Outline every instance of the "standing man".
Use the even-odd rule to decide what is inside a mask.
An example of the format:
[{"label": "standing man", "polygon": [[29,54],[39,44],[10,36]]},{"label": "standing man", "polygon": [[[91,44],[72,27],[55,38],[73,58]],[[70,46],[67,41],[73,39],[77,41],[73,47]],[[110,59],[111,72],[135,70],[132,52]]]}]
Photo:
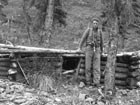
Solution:
[{"label": "standing man", "polygon": [[[91,80],[91,76],[93,72],[93,84],[96,86],[99,86],[100,84],[101,72],[100,68],[101,64],[100,65],[101,60],[102,46],[102,34],[100,28],[99,30],[99,26],[100,20],[97,18],[93,18],[92,23],[91,29],[88,25],[88,27],[84,33],[82,37],[79,45],[79,49],[77,50],[81,50],[84,43],[86,42],[86,46],[85,59],[85,67],[86,71],[85,69],[86,81],[87,85],[91,85],[90,84],[92,81]],[[93,69],[91,74],[91,68]],[[93,64],[92,62],[93,60]]]}]

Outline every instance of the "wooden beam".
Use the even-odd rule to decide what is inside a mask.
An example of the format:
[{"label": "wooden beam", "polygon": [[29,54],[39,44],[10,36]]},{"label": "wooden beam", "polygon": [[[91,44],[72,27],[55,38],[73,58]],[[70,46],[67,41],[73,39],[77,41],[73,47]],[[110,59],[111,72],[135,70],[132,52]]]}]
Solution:
[{"label": "wooden beam", "polygon": [[12,52],[19,53],[23,53],[21,52],[26,53],[26,52],[29,53],[37,53],[35,52],[42,53],[48,53],[46,52],[50,53],[48,52],[54,53],[58,53],[73,54],[82,54],[83,52],[82,51],[72,50],[57,49],[47,48],[42,48],[34,47],[20,46],[15,46],[3,44],[0,44],[0,53],[5,52],[5,53],[8,52],[6,53],[10,52],[8,53]]}]

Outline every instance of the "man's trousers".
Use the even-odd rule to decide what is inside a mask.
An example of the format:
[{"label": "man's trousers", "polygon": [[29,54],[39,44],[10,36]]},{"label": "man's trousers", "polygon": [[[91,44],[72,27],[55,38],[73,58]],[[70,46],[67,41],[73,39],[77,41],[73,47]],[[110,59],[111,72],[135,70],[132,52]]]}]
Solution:
[{"label": "man's trousers", "polygon": [[101,64],[101,60],[100,57],[101,59],[100,55],[101,57],[100,47],[95,48],[95,49],[94,51],[94,47],[90,45],[87,45],[86,50],[85,67],[86,67],[85,70],[86,68],[85,72],[86,80],[87,83],[91,83],[92,82],[91,79],[92,74],[93,76],[93,83],[96,84],[100,84],[101,72],[100,68]]}]

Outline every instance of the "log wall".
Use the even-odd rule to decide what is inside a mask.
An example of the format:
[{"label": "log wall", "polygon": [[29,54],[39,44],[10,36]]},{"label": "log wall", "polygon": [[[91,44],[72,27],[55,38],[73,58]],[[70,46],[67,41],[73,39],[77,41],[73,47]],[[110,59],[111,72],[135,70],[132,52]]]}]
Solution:
[{"label": "log wall", "polygon": [[[13,58],[10,57],[10,54],[7,54],[7,56],[4,56],[4,53],[2,57],[0,57],[0,79],[9,79],[13,81],[25,83],[27,84],[29,82],[30,85],[36,88],[39,86],[37,82],[40,81],[37,79],[39,79],[38,77],[42,75],[43,77],[43,75],[51,77],[56,80],[60,77],[61,73],[60,75],[62,69],[62,65],[63,61],[62,60],[62,55],[61,57],[60,54],[47,53],[44,58],[44,55],[43,57],[33,54],[21,54],[21,57],[17,56]],[[16,71],[18,71],[17,72],[16,76],[10,75],[9,74],[8,70]],[[25,75],[23,74],[22,70],[24,71]],[[12,78],[13,76],[14,78],[14,79]],[[25,79],[27,78],[27,80]],[[25,77],[26,75],[26,78]]]},{"label": "log wall", "polygon": [[[130,60],[130,56],[126,55],[122,55],[124,56],[118,56],[117,59],[116,67],[115,72],[116,72],[115,77],[115,82],[116,86],[121,87],[128,87],[129,85],[127,82],[128,76],[129,78],[130,66],[129,68],[130,64],[129,62]],[[79,71],[78,74],[79,72],[79,77],[77,77],[83,81],[85,81],[85,77],[84,79],[85,75],[85,57],[82,57]],[[102,70],[101,77],[101,84],[105,83],[104,82],[104,75],[107,58],[106,56],[102,56],[101,59],[101,72]]]},{"label": "log wall", "polygon": [[[30,83],[30,84],[35,85],[33,81],[34,77],[33,78],[33,74],[37,73],[41,73],[49,76],[53,76],[55,79],[59,79],[55,77],[60,77],[57,75],[62,75],[59,73],[69,70],[74,69],[76,70],[78,63],[81,57],[74,56],[70,57],[68,57],[58,54],[53,54],[49,53],[42,57],[37,55],[30,55],[23,54],[18,58],[11,58],[7,55],[0,58],[0,78],[5,79],[7,78],[8,80],[8,69],[17,70],[16,81],[21,82],[26,82],[26,81],[22,72],[23,71],[21,71],[16,59],[18,59],[19,62],[22,68],[27,76]],[[133,64],[133,62],[130,62],[135,60],[131,60],[132,57],[128,56],[118,56],[117,58],[116,73],[115,78],[116,80],[115,85],[119,87],[128,87],[129,85],[133,86],[137,84],[135,83],[129,83],[128,78],[132,80],[132,76],[134,80],[135,79],[139,79],[140,77],[135,75],[139,75],[138,74],[136,71],[140,70],[136,68],[138,65],[135,64],[139,61],[137,59],[137,62]],[[85,57],[83,56],[81,60],[80,68],[78,73],[79,77],[77,77],[81,80],[84,80],[85,72]],[[104,81],[104,73],[106,62],[106,56],[102,56],[101,63],[101,72],[102,70],[101,78],[101,82],[103,85]],[[12,67],[12,65],[14,62],[17,66]],[[135,66],[133,67],[133,65],[137,66]],[[135,76],[136,78],[134,78]],[[136,70],[133,70],[134,69]]]},{"label": "log wall", "polygon": [[[10,69],[17,70],[18,74],[15,79],[20,82],[21,82],[25,79],[23,74],[21,70],[21,67],[23,69],[28,78],[30,83],[32,83],[33,78],[30,74],[40,73],[51,76],[54,75],[53,77],[57,79],[58,76],[59,78],[61,74],[66,71],[72,70],[71,75],[74,75],[78,66],[78,64],[80,60],[82,57],[81,61],[80,68],[78,72],[78,77],[81,81],[85,79],[85,58],[83,52],[72,51],[64,50],[47,49],[43,48],[38,48],[18,46],[18,47],[9,46],[1,45],[2,49],[0,49],[0,78],[5,79],[9,79],[8,76],[8,70]],[[130,52],[128,53],[126,52],[122,54],[117,54],[117,62],[115,71],[116,73],[115,78],[115,82],[116,86],[126,88],[136,88],[140,79],[140,56],[139,52]],[[103,85],[104,81],[104,72],[106,64],[107,58],[104,54],[101,58],[101,72],[102,70],[101,77],[101,82]],[[14,54],[14,58],[10,58],[11,53]],[[18,66],[13,68],[13,63],[14,63]],[[20,68],[17,62],[17,60],[18,60],[20,64]]]}]

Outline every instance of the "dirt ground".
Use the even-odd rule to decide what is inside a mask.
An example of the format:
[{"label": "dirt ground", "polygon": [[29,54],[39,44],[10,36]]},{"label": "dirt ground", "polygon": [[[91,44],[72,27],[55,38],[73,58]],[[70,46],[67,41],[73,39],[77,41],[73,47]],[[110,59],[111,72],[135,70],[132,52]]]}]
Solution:
[{"label": "dirt ground", "polygon": [[103,89],[90,86],[90,87],[85,86],[82,82],[79,84],[74,85],[71,83],[64,83],[56,89],[54,89],[54,91],[47,92],[32,88],[26,85],[20,83],[8,81],[9,80],[0,80],[0,105],[139,105],[140,103],[140,89],[135,89],[131,90],[125,89],[126,90],[120,89],[118,89],[117,88],[115,97],[113,97],[106,99],[105,100],[104,95],[102,90]]}]

